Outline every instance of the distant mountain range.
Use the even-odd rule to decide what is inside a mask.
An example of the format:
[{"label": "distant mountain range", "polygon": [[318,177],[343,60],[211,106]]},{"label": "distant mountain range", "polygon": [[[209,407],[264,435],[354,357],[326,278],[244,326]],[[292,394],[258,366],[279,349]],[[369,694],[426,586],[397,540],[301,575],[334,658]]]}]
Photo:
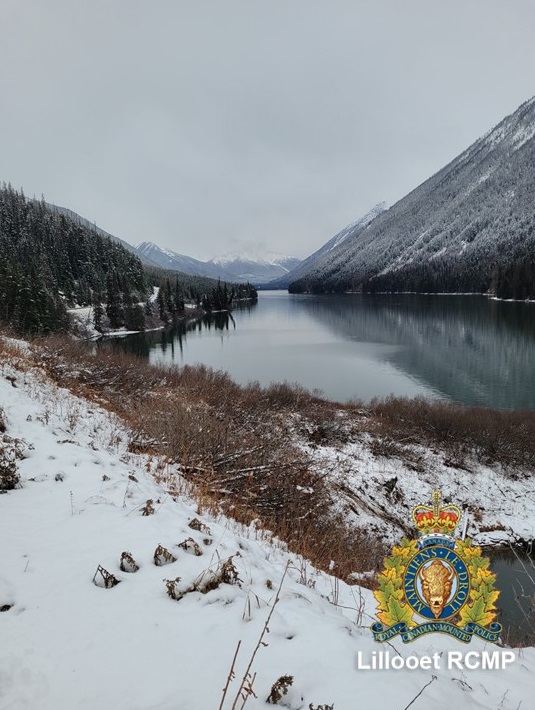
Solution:
[{"label": "distant mountain range", "polygon": [[263,284],[288,273],[300,263],[300,259],[270,252],[266,252],[262,254],[252,254],[236,253],[214,258],[205,262],[178,253],[161,247],[151,242],[144,242],[135,249],[139,255],[165,269],[181,271],[185,273],[206,276],[236,282],[249,282],[255,284]]},{"label": "distant mountain range", "polygon": [[344,291],[491,292],[506,298],[535,298],[535,98],[531,98],[444,168],[386,211],[381,211],[363,227],[348,227],[302,264],[289,284],[290,292],[340,292]]},{"label": "distant mountain range", "polygon": [[123,248],[137,256],[145,266],[157,267],[195,276],[202,276],[237,283],[266,284],[272,280],[286,275],[301,263],[299,259],[269,251],[255,254],[239,252],[216,257],[208,261],[202,261],[159,246],[151,242],[144,242],[136,247],[121,239],[107,232],[68,208],[46,203],[53,212],[67,217],[83,227],[94,231],[98,234],[120,244]]}]

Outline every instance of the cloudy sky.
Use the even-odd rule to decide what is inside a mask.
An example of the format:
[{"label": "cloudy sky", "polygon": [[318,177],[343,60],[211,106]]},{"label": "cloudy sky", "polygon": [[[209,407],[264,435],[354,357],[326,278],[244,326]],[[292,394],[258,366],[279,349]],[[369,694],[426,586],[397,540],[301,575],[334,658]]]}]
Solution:
[{"label": "cloudy sky", "polygon": [[393,204],[535,93],[535,0],[151,0],[0,0],[0,180],[73,210],[134,245],[146,240],[201,259],[232,251],[267,249],[305,257],[381,200]]}]

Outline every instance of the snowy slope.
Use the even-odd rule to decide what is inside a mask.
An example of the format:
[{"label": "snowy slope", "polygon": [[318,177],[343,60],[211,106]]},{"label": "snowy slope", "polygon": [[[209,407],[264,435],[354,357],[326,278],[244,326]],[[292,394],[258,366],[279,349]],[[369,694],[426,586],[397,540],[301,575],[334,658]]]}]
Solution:
[{"label": "snowy slope", "polygon": [[96,232],[102,236],[118,243],[131,253],[135,254],[141,261],[144,265],[155,267],[157,264],[141,253],[134,247],[124,240],[109,233],[75,212],[67,208],[47,203],[47,206],[52,210],[60,214],[62,214],[72,219],[81,225]]},{"label": "snowy slope", "polygon": [[304,277],[309,273],[315,269],[316,265],[320,264],[327,255],[344,242],[349,243],[357,239],[360,232],[378,216],[388,209],[386,202],[380,202],[371,209],[368,213],[339,232],[327,242],[319,249],[293,268],[290,272],[276,279],[270,286],[274,288],[285,288],[292,282]]},{"label": "snowy slope", "polygon": [[[375,606],[370,591],[345,585],[285,551],[285,546],[252,525],[247,529],[226,518],[201,515],[177,471],[164,460],[128,453],[129,433],[114,416],[50,383],[39,370],[17,370],[15,357],[1,363],[0,401],[6,420],[8,436],[23,439],[24,459],[18,463],[23,487],[0,496],[0,605],[14,605],[0,616],[0,709],[5,710],[204,710],[218,708],[238,640],[242,644],[224,708],[229,710],[270,612],[269,631],[251,666],[257,697],[248,699],[247,710],[271,707],[264,702],[274,681],[283,674],[294,675],[294,684],[284,702],[294,710],[328,703],[338,710],[371,709],[380,704],[396,710],[406,708],[425,685],[432,681],[413,705],[485,710],[535,710],[535,649],[525,649],[507,670],[432,670],[369,671],[356,669],[356,654],[385,649],[374,642],[368,629]],[[167,596],[164,580],[181,576],[181,590],[233,554],[241,585],[224,584],[206,594],[192,591],[176,602]],[[454,641],[435,634],[405,647],[396,640],[388,649],[404,656],[465,649]],[[121,580],[116,587],[107,590],[91,583],[99,563]],[[153,564],[153,554],[158,543],[171,550],[177,561],[162,568]],[[120,571],[118,557],[127,549],[141,567],[135,574]],[[196,556],[176,545],[191,536],[204,554]],[[210,530],[194,531],[188,525],[197,516]],[[144,517],[139,510],[151,498],[156,512]],[[278,586],[287,568],[278,603],[273,610]],[[473,641],[469,650],[483,651],[484,643]]]},{"label": "snowy slope", "polygon": [[[533,184],[533,166],[535,158],[535,98],[532,98],[438,172],[377,218],[361,231],[358,240],[345,240],[297,275],[289,289],[293,291],[341,291],[358,288],[363,284],[372,290],[440,290],[452,292],[482,291],[489,288],[496,265],[504,265],[532,254],[535,247]],[[436,281],[441,288],[427,288]]]},{"label": "snowy slope", "polygon": [[163,248],[151,242],[144,242],[136,247],[137,252],[150,260],[165,269],[174,270],[193,275],[207,276],[213,278],[217,278],[221,275],[219,271],[210,267],[206,263],[185,255],[180,254],[171,250]]}]

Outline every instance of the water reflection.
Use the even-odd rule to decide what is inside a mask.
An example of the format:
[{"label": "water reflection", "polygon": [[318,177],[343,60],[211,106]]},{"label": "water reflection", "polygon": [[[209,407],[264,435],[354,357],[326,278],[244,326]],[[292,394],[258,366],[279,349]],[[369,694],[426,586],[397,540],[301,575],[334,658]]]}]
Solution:
[{"label": "water reflection", "polygon": [[526,553],[505,549],[507,550],[486,550],[484,554],[489,554],[491,561],[491,569],[497,575],[496,588],[500,590],[500,595],[497,605],[500,610],[498,619],[504,628],[504,637],[513,643],[517,640],[533,645],[535,641],[535,560]]},{"label": "water reflection", "polygon": [[[182,321],[174,326],[161,330],[149,331],[119,338],[113,338],[106,342],[114,347],[122,349],[142,357],[149,358],[156,348],[164,355],[168,355],[173,362],[179,354],[183,356],[185,343],[189,334],[199,333],[204,330],[222,332],[236,329],[236,322],[231,312],[215,312],[206,314],[198,318]],[[251,307],[243,310],[249,310]]]},{"label": "water reflection", "polygon": [[386,359],[395,367],[426,382],[430,386],[448,397],[466,404],[518,409],[535,409],[535,304],[499,302],[480,297],[398,295],[394,296],[350,296],[330,302],[328,297],[319,297],[312,301],[302,300],[301,307],[306,309],[326,327],[345,339],[398,345],[402,347],[385,354]]},{"label": "water reflection", "polygon": [[311,389],[319,389],[329,398],[344,401],[353,397],[368,400],[375,396],[420,394],[451,399],[467,404],[516,409],[535,409],[535,304],[495,302],[484,297],[391,295],[289,295],[284,292],[261,292],[258,305],[248,304],[230,314],[215,313],[200,320],[180,324],[177,328],[123,338],[117,345],[156,361],[174,362],[180,364],[201,362],[218,369],[226,369],[240,383],[257,379],[265,385],[273,381],[296,381]]}]

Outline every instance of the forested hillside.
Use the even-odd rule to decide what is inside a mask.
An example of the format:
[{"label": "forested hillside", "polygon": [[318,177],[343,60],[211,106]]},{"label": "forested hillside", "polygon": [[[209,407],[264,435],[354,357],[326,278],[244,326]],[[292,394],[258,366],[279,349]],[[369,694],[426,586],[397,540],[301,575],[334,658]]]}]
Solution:
[{"label": "forested hillside", "polygon": [[117,321],[123,308],[146,297],[147,287],[141,261],[118,244],[83,226],[70,217],[52,211],[44,201],[29,200],[10,186],[4,185],[0,190],[0,322],[7,324],[24,333],[44,333],[68,328],[67,308],[74,305],[105,304],[111,320]]},{"label": "forested hillside", "polygon": [[326,254],[313,269],[289,286],[290,292],[337,292],[351,290],[374,292],[490,292],[504,298],[535,298],[535,174],[535,99],[531,99],[439,172],[374,220],[352,240],[348,239]]},{"label": "forested hillside", "polygon": [[[42,200],[29,199],[5,183],[0,189],[0,324],[9,326],[19,333],[38,334],[67,330],[71,327],[68,308],[90,307],[92,327],[99,333],[112,329],[144,330],[147,322],[153,327],[172,322],[185,314],[185,303],[189,302],[206,311],[228,309],[237,298],[256,298],[256,290],[247,284],[234,285],[149,267],[144,267],[139,258],[128,250],[117,240],[66,209],[59,210]],[[154,299],[155,287],[159,289]]]}]

